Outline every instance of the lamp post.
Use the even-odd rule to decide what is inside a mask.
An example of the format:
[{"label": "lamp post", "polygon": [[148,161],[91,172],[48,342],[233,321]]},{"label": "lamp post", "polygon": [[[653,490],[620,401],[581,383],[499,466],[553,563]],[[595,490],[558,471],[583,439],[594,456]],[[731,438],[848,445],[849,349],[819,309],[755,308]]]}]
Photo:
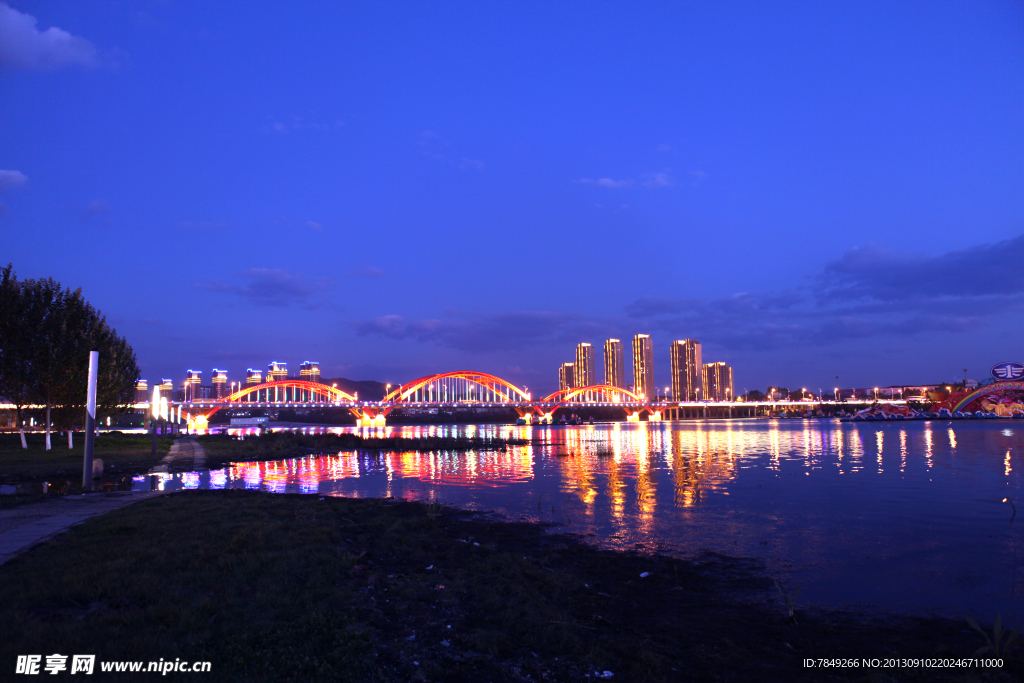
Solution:
[{"label": "lamp post", "polygon": [[874,389],[875,399],[876,403],[878,399],[878,389],[876,386]]}]

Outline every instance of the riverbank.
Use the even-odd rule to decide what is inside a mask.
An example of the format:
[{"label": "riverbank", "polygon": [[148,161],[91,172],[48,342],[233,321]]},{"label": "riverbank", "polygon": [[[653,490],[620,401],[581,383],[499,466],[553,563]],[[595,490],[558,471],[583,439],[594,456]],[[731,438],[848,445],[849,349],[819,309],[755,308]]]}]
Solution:
[{"label": "riverbank", "polygon": [[399,452],[422,451],[504,450],[513,445],[526,445],[529,440],[494,437],[442,436],[392,437],[375,437],[346,432],[338,434],[330,433],[313,434],[298,432],[279,432],[267,431],[258,435],[248,435],[242,441],[229,434],[216,434],[197,436],[197,441],[206,451],[206,466],[211,469],[223,467],[233,462],[273,461],[321,453],[334,454],[342,451],[365,450],[382,450]]},{"label": "riverbank", "polygon": [[[84,434],[80,432],[74,433],[73,448],[67,448],[67,437],[57,433],[51,435],[51,450],[45,450],[45,434],[33,432],[26,434],[28,449],[22,449],[19,433],[0,433],[0,484],[16,484],[36,482],[68,480],[80,484],[81,479],[84,453]],[[173,441],[171,437],[162,437],[157,439],[157,456],[152,456],[152,438],[147,435],[104,433],[94,440],[94,458],[104,460],[104,474],[132,474],[147,471],[155,465],[170,451]]]},{"label": "riverbank", "polygon": [[[572,538],[549,535],[538,525],[498,521],[437,506],[382,499],[365,500],[243,491],[190,491],[148,500],[88,521],[0,567],[0,639],[4,666],[13,666],[15,654],[94,653],[99,661],[209,660],[216,680],[587,681],[608,670],[624,681],[730,680],[876,680],[861,668],[818,670],[803,668],[804,658],[970,657],[984,641],[958,620],[882,618],[835,612],[805,612],[797,598],[794,624],[772,585],[751,562],[713,555],[691,562],[656,555],[602,551]],[[999,670],[929,669],[876,671],[878,680],[1016,680],[1024,673],[1019,650]]]}]

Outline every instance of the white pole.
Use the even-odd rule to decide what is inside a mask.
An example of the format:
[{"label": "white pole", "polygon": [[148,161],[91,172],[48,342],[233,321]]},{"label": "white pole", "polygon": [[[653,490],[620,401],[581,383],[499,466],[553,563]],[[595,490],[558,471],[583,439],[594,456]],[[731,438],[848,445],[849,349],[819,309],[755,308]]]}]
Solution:
[{"label": "white pole", "polygon": [[88,492],[92,490],[93,452],[95,433],[96,399],[97,390],[98,358],[99,354],[97,350],[91,350],[89,358],[89,366],[87,390],[86,420],[84,458],[83,467],[83,491]]}]

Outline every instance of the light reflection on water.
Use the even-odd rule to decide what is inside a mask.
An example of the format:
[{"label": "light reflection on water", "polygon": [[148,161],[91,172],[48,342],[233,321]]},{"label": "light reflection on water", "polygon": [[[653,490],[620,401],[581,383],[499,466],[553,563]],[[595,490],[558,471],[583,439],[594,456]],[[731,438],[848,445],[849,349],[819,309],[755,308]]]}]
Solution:
[{"label": "light reflection on water", "polygon": [[965,612],[990,621],[999,613],[1018,626],[1024,617],[1024,551],[1020,519],[1011,524],[1011,508],[1001,500],[1020,501],[1021,477],[1012,460],[1024,450],[1024,430],[1001,421],[876,423],[790,420],[738,420],[706,422],[620,423],[555,428],[457,425],[371,428],[358,431],[366,435],[502,436],[529,439],[531,443],[502,451],[350,452],[264,463],[237,463],[223,470],[136,478],[134,488],[241,488],[360,497],[393,496],[406,499],[439,500],[470,509],[494,510],[511,518],[556,522],[560,530],[579,533],[604,546],[632,549],[637,542],[685,556],[705,550],[761,558],[769,572],[792,585],[802,583],[800,602],[962,616]]}]

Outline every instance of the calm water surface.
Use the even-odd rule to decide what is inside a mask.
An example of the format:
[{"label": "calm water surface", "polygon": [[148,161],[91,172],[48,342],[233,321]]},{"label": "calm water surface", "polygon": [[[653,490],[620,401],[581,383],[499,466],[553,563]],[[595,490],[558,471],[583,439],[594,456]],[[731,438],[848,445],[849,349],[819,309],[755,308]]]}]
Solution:
[{"label": "calm water surface", "polygon": [[[240,463],[221,470],[136,478],[135,488],[242,488],[348,496],[438,500],[469,509],[494,510],[510,518],[554,522],[605,547],[634,548],[637,543],[684,557],[707,550],[762,559],[768,572],[787,586],[802,585],[799,603],[962,617],[965,612],[989,622],[999,613],[1013,626],[1024,622],[1024,499],[1021,495],[1024,423],[1018,421],[849,423],[827,420],[721,420],[712,422],[626,423],[574,427],[454,426],[393,427],[358,430],[365,434],[413,436],[430,434],[493,435],[530,439],[536,443],[499,452],[350,452],[265,463]],[[1014,519],[1007,498],[1022,509],[1021,519]]]}]

